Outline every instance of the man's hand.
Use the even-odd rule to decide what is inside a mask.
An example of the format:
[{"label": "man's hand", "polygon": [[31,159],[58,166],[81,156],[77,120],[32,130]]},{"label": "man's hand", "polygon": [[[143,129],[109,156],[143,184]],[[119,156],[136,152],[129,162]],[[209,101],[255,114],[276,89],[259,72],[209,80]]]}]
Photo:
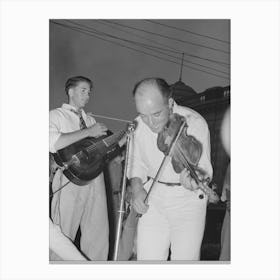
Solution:
[{"label": "man's hand", "polygon": [[143,188],[132,194],[132,205],[135,211],[140,214],[143,214],[147,212],[149,206],[145,203],[144,202],[144,201],[146,197],[147,193],[144,188]]},{"label": "man's hand", "polygon": [[180,182],[184,188],[194,191],[194,190],[198,189],[199,186],[198,185],[192,177],[191,178],[190,171],[185,168],[181,173],[180,176]]},{"label": "man's hand", "polygon": [[127,140],[127,136],[125,134],[119,141],[118,143],[121,148],[124,144],[126,144]]},{"label": "man's hand", "polygon": [[88,128],[88,132],[90,137],[95,137],[95,138],[99,137],[103,135],[106,135],[106,131],[108,130],[106,126],[104,124],[100,123],[97,123],[92,126]]}]

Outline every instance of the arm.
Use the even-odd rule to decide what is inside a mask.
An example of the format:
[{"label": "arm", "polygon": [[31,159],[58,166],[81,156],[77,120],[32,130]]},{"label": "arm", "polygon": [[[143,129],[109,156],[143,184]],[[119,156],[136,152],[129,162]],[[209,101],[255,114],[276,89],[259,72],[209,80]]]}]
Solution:
[{"label": "arm", "polygon": [[81,130],[68,133],[61,133],[54,146],[55,150],[59,150],[84,138],[89,137],[89,133],[88,133],[87,129],[83,129],[85,130]]},{"label": "arm", "polygon": [[128,168],[127,173],[127,177],[131,180],[130,182],[132,190],[132,205],[135,211],[141,214],[146,213],[148,209],[148,205],[144,204],[144,200],[147,194],[143,186],[143,182],[145,182],[147,175],[147,171],[148,169],[143,160],[141,150],[141,146],[139,142],[141,141],[141,133],[137,130],[136,130],[130,145],[129,150]]},{"label": "arm", "polygon": [[68,133],[61,133],[54,146],[56,150],[62,149],[63,148],[78,141],[87,137],[98,137],[106,134],[107,129],[106,126],[100,123],[97,123],[85,129],[72,132]]},{"label": "arm", "polygon": [[54,110],[50,112],[49,127],[49,141],[50,149],[49,147],[50,152],[55,153],[56,151],[76,142],[87,137],[98,137],[102,135],[106,135],[106,133],[107,129],[105,125],[100,123],[96,123],[91,126],[87,128],[82,130],[78,130],[73,132],[65,133],[61,130],[63,130],[61,126],[61,117],[59,112],[55,110]]},{"label": "arm", "polygon": [[133,177],[130,182],[132,189],[132,205],[134,209],[137,213],[143,214],[147,212],[148,208],[148,206],[144,201],[146,197],[147,193],[145,189],[143,187],[142,179],[137,177]]}]

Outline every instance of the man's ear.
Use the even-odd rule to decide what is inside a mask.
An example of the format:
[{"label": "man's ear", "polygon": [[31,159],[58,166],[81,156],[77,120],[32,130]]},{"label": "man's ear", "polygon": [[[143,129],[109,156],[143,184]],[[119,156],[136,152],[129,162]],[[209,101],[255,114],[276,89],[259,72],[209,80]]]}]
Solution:
[{"label": "man's ear", "polygon": [[72,97],[73,95],[73,89],[71,87],[68,91],[68,98]]}]

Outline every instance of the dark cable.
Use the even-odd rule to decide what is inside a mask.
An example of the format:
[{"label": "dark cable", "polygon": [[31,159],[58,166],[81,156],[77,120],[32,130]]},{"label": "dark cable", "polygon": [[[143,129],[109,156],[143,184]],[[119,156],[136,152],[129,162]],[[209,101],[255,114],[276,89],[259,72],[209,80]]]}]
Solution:
[{"label": "dark cable", "polygon": [[113,23],[107,22],[105,21],[107,20],[95,20],[98,22],[104,25],[109,26],[112,28],[128,34],[132,34],[132,35],[154,43],[160,46],[167,47],[165,48],[159,47],[150,45],[151,48],[157,48],[166,51],[178,54],[182,55],[180,54],[184,53],[186,57],[187,56],[202,60],[204,60],[220,65],[224,65],[228,66],[231,64],[221,61],[213,60],[211,59],[195,55],[189,53],[181,50],[176,49],[168,45],[164,44],[158,42],[140,35],[136,34],[136,33],[125,30],[122,29],[113,25]]},{"label": "dark cable", "polygon": [[[51,22],[51,23],[59,25],[69,29],[71,29],[78,32],[83,33],[87,35],[91,36],[95,38],[115,44],[125,48],[133,50],[137,52],[143,53],[150,56],[157,58],[161,60],[170,62],[175,64],[180,65],[180,64],[174,61],[157,56],[134,48],[129,47],[119,43],[108,40],[92,34],[87,34],[90,32],[86,31],[81,31],[80,28],[75,27],[60,23],[52,21]],[[215,74],[210,72],[195,68],[184,64],[184,67],[198,71],[209,74],[210,75],[222,78],[223,79],[228,80],[229,78],[224,76],[218,75]]]},{"label": "dark cable", "polygon": [[[148,45],[144,44],[140,42],[130,40],[122,38],[123,37],[116,36],[103,32],[100,31],[92,27],[90,27],[68,20],[68,22],[82,27],[88,29],[87,31],[92,32],[101,36],[104,35],[111,38],[118,40],[124,41],[138,46],[142,46],[142,47],[153,51],[156,52],[155,50]],[[206,68],[217,72],[220,73],[228,75],[228,73],[223,71],[218,70],[212,67],[206,66],[198,63],[192,62],[188,60],[184,60],[187,62],[190,64],[191,64]],[[165,55],[174,59],[176,59],[180,60],[182,58],[171,55],[165,53],[158,50],[156,51],[159,53]]]},{"label": "dark cable", "polygon": [[127,28],[136,30],[144,32],[150,34],[158,36],[164,38],[168,39],[173,40],[184,43],[189,44],[203,48],[205,48],[220,52],[228,54],[230,53],[221,49],[210,47],[200,44],[194,43],[189,41],[183,40],[176,38],[164,35],[157,33],[156,33],[139,28],[129,26],[114,22],[114,21],[109,20],[109,22],[111,22],[117,25],[119,25]]},{"label": "dark cable", "polygon": [[186,32],[187,33],[188,33],[199,36],[204,37],[221,42],[224,43],[229,44],[231,43],[225,40],[222,40],[211,36],[205,35],[198,33],[185,29],[173,26],[171,26],[167,24],[162,23],[152,20],[146,20],[144,21],[149,22],[155,24],[156,24],[167,27],[173,29]]}]

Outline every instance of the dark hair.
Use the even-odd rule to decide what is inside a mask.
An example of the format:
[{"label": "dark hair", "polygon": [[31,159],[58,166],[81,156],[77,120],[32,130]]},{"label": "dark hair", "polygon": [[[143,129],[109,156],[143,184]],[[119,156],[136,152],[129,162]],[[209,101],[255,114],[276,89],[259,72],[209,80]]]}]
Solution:
[{"label": "dark hair", "polygon": [[68,96],[68,92],[70,88],[76,87],[79,82],[87,82],[89,85],[91,90],[93,85],[93,84],[91,80],[89,78],[82,76],[74,76],[76,77],[72,77],[67,80],[65,84],[65,91]]},{"label": "dark hair", "polygon": [[133,92],[133,94],[134,98],[137,91],[139,88],[140,87],[147,85],[155,85],[160,91],[163,97],[167,99],[171,97],[171,91],[170,87],[166,81],[164,79],[160,78],[145,78],[138,82],[134,87]]}]

